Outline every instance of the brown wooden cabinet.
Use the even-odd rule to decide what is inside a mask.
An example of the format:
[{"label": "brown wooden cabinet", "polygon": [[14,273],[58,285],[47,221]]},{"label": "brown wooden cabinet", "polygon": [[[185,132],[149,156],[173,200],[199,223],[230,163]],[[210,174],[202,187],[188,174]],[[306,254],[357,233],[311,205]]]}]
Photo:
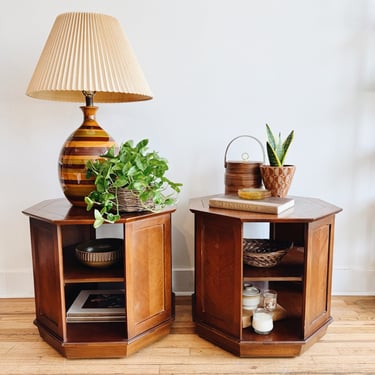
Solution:
[{"label": "brown wooden cabinet", "polygon": [[[42,338],[67,358],[104,358],[126,356],[168,334],[173,319],[171,277],[171,214],[175,209],[169,209],[156,214],[148,212],[125,214],[116,225],[121,226],[123,235],[123,262],[118,266],[106,269],[90,268],[79,263],[74,254],[75,244],[96,238],[96,232],[93,228],[93,214],[82,208],[74,207],[65,199],[46,200],[22,212],[29,216],[30,225],[35,293],[36,316],[35,323]],[[80,291],[87,289],[124,289],[126,316],[126,322],[74,323],[67,323],[66,313]]]},{"label": "brown wooden cabinet", "polygon": [[[298,355],[308,348],[323,335],[332,319],[330,314],[331,292],[331,282],[335,215],[342,209],[318,199],[295,197],[295,207],[278,215],[267,214],[212,208],[208,208],[208,197],[193,199],[190,203],[190,210],[195,214],[195,279],[194,314],[197,333],[202,337],[239,356],[246,357],[290,357]],[[250,328],[242,328],[242,290],[244,280],[255,283],[265,282],[278,292],[278,303],[286,309],[288,314],[285,319],[275,322],[273,331],[267,335],[258,335]],[[272,268],[259,268],[243,265],[243,236],[245,223],[266,223],[269,227],[269,238],[277,240],[293,240],[294,246],[278,265]]]}]

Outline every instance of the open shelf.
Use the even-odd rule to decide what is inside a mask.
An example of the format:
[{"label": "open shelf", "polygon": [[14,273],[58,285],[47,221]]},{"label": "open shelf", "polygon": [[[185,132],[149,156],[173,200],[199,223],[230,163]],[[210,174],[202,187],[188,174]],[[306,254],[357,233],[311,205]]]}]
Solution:
[{"label": "open shelf", "polygon": [[124,290],[125,288],[124,283],[122,282],[109,283],[100,281],[101,282],[83,283],[67,283],[65,287],[65,302],[66,310],[68,310],[73,303],[77,297],[81,290]]},{"label": "open shelf", "polygon": [[302,322],[300,318],[292,317],[290,318],[286,318],[282,320],[274,322],[274,326],[273,331],[266,335],[262,335],[255,333],[252,327],[243,328],[242,333],[242,340],[250,342],[273,343],[289,341],[297,341],[303,339],[302,332]]},{"label": "open shelf", "polygon": [[271,333],[266,335],[261,335],[254,332],[252,326],[243,328],[242,333],[242,340],[254,342],[262,342],[266,343],[273,342],[297,341],[303,339],[302,328],[302,317],[303,295],[302,282],[284,282],[269,282],[269,288],[276,290],[278,294],[277,297],[277,303],[286,310],[286,317],[280,320],[274,322],[274,327]]},{"label": "open shelf", "polygon": [[244,281],[302,281],[303,277],[304,269],[304,251],[302,247],[294,247],[288,251],[279,264],[273,267],[269,268],[262,268],[250,266],[244,264],[243,269]]},{"label": "open shelf", "polygon": [[122,263],[117,264],[109,268],[99,268],[89,267],[82,264],[79,261],[75,256],[75,246],[69,246],[64,248],[64,279],[66,284],[77,283],[84,283],[100,281],[101,282],[124,282],[124,269]]},{"label": "open shelf", "polygon": [[101,323],[67,323],[67,337],[69,342],[90,342],[97,341],[99,336],[101,342],[121,341],[127,339],[125,322],[103,322]]}]

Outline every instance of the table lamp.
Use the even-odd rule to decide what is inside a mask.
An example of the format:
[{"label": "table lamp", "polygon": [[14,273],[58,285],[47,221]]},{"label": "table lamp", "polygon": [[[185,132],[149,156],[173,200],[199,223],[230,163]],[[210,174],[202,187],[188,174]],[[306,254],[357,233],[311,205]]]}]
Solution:
[{"label": "table lamp", "polygon": [[97,109],[93,102],[110,103],[140,101],[152,99],[152,94],[141,69],[137,62],[135,55],[118,21],[113,17],[101,14],[72,12],[59,15],[56,19],[38,62],[26,93],[30,97],[49,100],[73,102],[85,102],[85,106],[81,107],[83,114],[83,123],[66,141],[60,153],[58,167],[60,182],[63,191],[67,199],[75,206],[85,206],[84,197],[95,189],[94,180],[86,178],[86,164],[88,160],[96,159],[116,142],[100,127],[95,118]]}]

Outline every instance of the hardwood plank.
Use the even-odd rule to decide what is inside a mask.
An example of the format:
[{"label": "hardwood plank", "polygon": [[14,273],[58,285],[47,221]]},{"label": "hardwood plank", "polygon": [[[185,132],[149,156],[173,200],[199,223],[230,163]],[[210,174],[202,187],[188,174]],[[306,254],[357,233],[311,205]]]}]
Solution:
[{"label": "hardwood plank", "polygon": [[329,327],[326,335],[302,355],[294,358],[239,358],[202,339],[195,334],[191,314],[191,300],[187,297],[176,297],[176,315],[171,334],[151,345],[126,358],[87,360],[69,360],[61,356],[40,338],[37,328],[33,325],[34,313],[34,299],[0,299],[0,375],[19,374],[50,374],[54,375],[71,374],[152,374],[260,374],[264,375],[299,374],[325,375],[330,374],[375,374],[375,297],[345,297],[337,296],[332,298],[332,312],[334,321]]}]

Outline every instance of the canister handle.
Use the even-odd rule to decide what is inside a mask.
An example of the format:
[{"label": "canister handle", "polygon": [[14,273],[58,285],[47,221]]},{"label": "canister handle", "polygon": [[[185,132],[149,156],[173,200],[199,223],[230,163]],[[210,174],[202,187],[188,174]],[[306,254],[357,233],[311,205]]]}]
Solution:
[{"label": "canister handle", "polygon": [[265,151],[262,143],[256,137],[249,135],[241,135],[232,139],[227,146],[225,151],[224,160],[224,166],[226,169],[227,165],[227,153],[231,144],[236,140],[242,137],[245,137],[250,138],[256,141],[259,145],[261,149],[263,156],[263,165],[265,162]]}]

